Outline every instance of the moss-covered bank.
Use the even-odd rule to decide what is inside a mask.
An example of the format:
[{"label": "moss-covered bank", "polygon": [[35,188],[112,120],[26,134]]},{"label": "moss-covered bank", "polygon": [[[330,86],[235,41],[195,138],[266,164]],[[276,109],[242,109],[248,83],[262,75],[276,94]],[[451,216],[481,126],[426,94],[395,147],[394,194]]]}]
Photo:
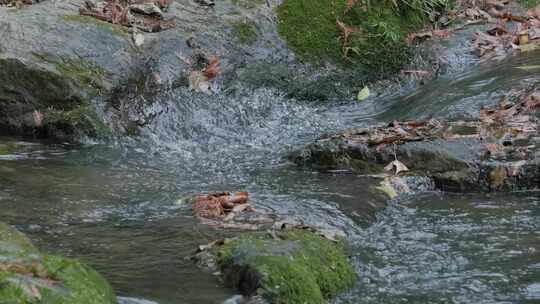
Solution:
[{"label": "moss-covered bank", "polygon": [[[354,5],[348,9],[345,0],[286,0],[278,7],[278,15],[279,19],[278,30],[280,34],[294,51],[304,60],[315,62],[327,61],[336,62],[343,62],[346,66],[355,67],[361,67],[373,73],[391,73],[396,71],[406,62],[408,55],[405,39],[408,32],[417,30],[436,17],[449,6],[450,0],[387,1],[354,1]],[[344,28],[338,25],[338,20],[350,30],[350,35],[344,36]]]},{"label": "moss-covered bank", "polygon": [[308,303],[313,304],[324,303],[349,287],[356,281],[356,275],[349,261],[341,244],[332,242],[311,232],[302,230],[293,230],[281,234],[279,239],[273,239],[265,235],[250,234],[234,240],[214,249],[218,264],[221,269],[225,283],[237,289],[242,293],[249,296],[260,294],[272,303],[284,303],[293,304]]},{"label": "moss-covered bank", "polygon": [[93,269],[77,261],[60,257],[40,254],[25,235],[8,225],[0,222],[0,303],[35,304],[39,303],[56,304],[111,304],[116,303],[115,295],[107,281]]}]

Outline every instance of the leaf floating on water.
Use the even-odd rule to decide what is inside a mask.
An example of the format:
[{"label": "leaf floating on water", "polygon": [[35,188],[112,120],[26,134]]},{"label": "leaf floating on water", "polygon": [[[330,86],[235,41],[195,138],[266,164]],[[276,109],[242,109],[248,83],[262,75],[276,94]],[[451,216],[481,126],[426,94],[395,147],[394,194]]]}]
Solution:
[{"label": "leaf floating on water", "polygon": [[540,65],[529,65],[525,66],[522,66],[516,67],[521,70],[528,71],[533,70],[540,69]]},{"label": "leaf floating on water", "polygon": [[389,198],[392,199],[398,196],[398,194],[394,188],[387,182],[385,182],[375,188],[380,191],[382,191],[384,194],[388,195]]},{"label": "leaf floating on water", "polygon": [[370,95],[370,91],[368,87],[367,86],[360,90],[357,96],[357,100],[360,101],[366,100]]},{"label": "leaf floating on water", "polygon": [[394,171],[394,174],[397,175],[401,172],[406,172],[410,170],[401,162],[397,160],[396,160],[390,163],[386,166],[384,168],[385,171]]},{"label": "leaf floating on water", "polygon": [[530,44],[521,45],[519,46],[519,50],[522,52],[529,52],[534,51],[540,49],[540,44],[538,43],[528,43]]}]

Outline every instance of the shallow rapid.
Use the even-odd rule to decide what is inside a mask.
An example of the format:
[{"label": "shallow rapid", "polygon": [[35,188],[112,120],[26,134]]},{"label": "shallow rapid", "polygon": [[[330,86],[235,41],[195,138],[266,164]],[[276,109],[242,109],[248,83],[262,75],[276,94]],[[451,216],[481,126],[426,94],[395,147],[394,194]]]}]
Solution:
[{"label": "shallow rapid", "polygon": [[393,204],[381,213],[377,222],[357,236],[354,247],[357,254],[359,271],[362,275],[358,288],[342,299],[344,303],[539,303],[540,296],[540,193],[525,193],[506,195],[471,195],[434,193],[424,195]]},{"label": "shallow rapid", "polygon": [[535,193],[467,196],[431,193],[393,203],[383,212],[366,188],[370,186],[369,178],[342,174],[325,174],[297,168],[286,160],[286,154],[325,133],[362,125],[374,120],[417,117],[419,110],[427,116],[466,116],[481,105],[494,104],[509,90],[540,84],[539,70],[530,67],[539,64],[540,56],[535,54],[513,58],[461,73],[447,75],[412,92],[406,89],[381,92],[362,102],[307,103],[290,100],[271,89],[247,90],[243,93],[203,97],[180,91],[165,92],[152,110],[160,116],[142,131],[141,137],[109,145],[75,146],[30,142],[19,139],[0,139],[17,147],[11,154],[0,156],[0,218],[27,233],[42,250],[82,259],[105,275],[120,296],[148,299],[163,304],[188,303],[220,303],[234,292],[223,288],[216,277],[199,269],[185,258],[199,245],[226,234],[198,224],[178,201],[185,196],[203,192],[229,190],[250,191],[255,208],[275,213],[301,217],[320,226],[337,227],[347,231],[360,278],[359,285],[338,300],[345,303],[482,303],[540,302],[540,222],[539,195]]}]

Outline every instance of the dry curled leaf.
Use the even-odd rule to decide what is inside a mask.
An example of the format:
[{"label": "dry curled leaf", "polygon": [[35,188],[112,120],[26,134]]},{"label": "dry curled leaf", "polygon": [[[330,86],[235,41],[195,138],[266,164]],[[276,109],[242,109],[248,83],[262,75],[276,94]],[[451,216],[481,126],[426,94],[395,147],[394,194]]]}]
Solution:
[{"label": "dry curled leaf", "polygon": [[218,58],[219,57],[213,56],[210,60],[208,65],[206,67],[202,72],[207,79],[210,80],[218,76],[221,71],[221,69],[219,66],[220,62]]},{"label": "dry curled leaf", "polygon": [[384,167],[384,170],[387,171],[394,171],[394,174],[397,175],[402,172],[406,172],[410,170],[401,162],[397,160],[395,160],[393,161]]},{"label": "dry curled leaf", "polygon": [[198,196],[195,198],[195,202],[193,206],[193,212],[196,217],[208,219],[217,219],[225,221],[232,220],[236,214],[251,210],[248,202],[249,198],[249,194],[246,192],[240,192],[233,194],[226,192],[218,193]]}]

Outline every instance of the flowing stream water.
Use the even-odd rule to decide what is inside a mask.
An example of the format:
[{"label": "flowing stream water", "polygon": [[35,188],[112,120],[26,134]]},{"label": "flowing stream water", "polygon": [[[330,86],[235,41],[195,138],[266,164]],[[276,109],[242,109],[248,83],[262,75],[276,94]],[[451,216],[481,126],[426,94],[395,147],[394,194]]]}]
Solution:
[{"label": "flowing stream water", "polygon": [[17,147],[15,152],[0,157],[0,218],[27,233],[42,250],[81,259],[107,276],[119,296],[146,299],[163,304],[190,303],[220,303],[234,293],[222,286],[216,277],[199,269],[186,259],[197,246],[227,234],[201,225],[178,202],[182,197],[207,191],[248,190],[257,209],[299,217],[321,226],[338,227],[347,231],[352,254],[360,279],[356,287],[335,301],[342,303],[540,303],[540,196],[537,192],[473,195],[427,193],[391,203],[383,209],[375,192],[367,190],[372,184],[368,178],[354,175],[319,173],[297,168],[286,160],[286,154],[323,134],[379,120],[426,117],[468,117],[482,105],[492,105],[517,89],[540,84],[540,54],[536,53],[445,76],[413,91],[405,89],[380,92],[365,102],[305,103],[289,100],[273,90],[259,89],[240,95],[223,95],[203,98],[176,91],[166,92],[154,106],[161,114],[138,138],[107,145],[72,146],[5,138],[0,139]]}]

